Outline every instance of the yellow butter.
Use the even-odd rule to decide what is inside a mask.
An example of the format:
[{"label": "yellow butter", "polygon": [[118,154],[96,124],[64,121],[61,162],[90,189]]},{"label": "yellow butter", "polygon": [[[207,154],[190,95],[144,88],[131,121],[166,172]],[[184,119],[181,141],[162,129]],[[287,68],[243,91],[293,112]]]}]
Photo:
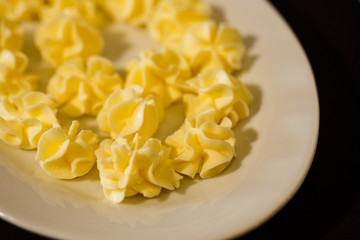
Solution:
[{"label": "yellow butter", "polygon": [[165,141],[166,145],[172,149],[170,157],[174,160],[176,171],[192,178],[194,178],[197,173],[203,178],[213,177],[223,171],[231,161],[235,155],[234,145],[235,141],[234,133],[231,129],[231,122],[226,118],[220,123],[219,112],[213,109],[199,114],[194,118],[187,118],[181,128],[171,135],[167,137]]},{"label": "yellow butter", "polygon": [[23,45],[23,34],[21,30],[17,25],[15,22],[8,20],[0,15],[0,50],[5,49],[12,51],[20,51]]},{"label": "yellow butter", "polygon": [[159,1],[160,0],[107,0],[105,1],[98,1],[109,15],[117,21],[130,23],[135,26],[142,26],[146,24],[150,19],[153,14],[154,8]]},{"label": "yellow butter", "polygon": [[38,148],[36,156],[36,160],[40,163],[40,166],[44,169],[46,173],[53,177],[61,179],[70,179],[82,176],[89,172],[93,166],[96,160],[95,153],[98,143],[98,136],[89,130],[83,130],[78,134],[79,121],[73,121],[67,133],[60,127],[54,127],[44,133],[41,137],[38,144]]},{"label": "yellow butter", "polygon": [[14,52],[4,49],[0,51],[0,96],[6,96],[11,100],[13,96],[22,91],[31,91],[35,89],[38,77],[34,75],[25,73],[25,71],[28,65],[28,59],[26,55],[20,52]]},{"label": "yellow butter", "polygon": [[228,73],[223,70],[208,70],[187,81],[186,84],[188,90],[195,93],[189,93],[184,95],[184,101],[187,107],[187,111],[186,115],[192,118],[202,112],[204,112],[214,108],[219,112],[221,119],[227,117],[232,121],[234,127],[238,121],[245,118],[250,115],[249,106],[251,103],[253,98],[249,90],[237,79],[236,79]]},{"label": "yellow butter", "polygon": [[21,92],[13,97],[13,103],[10,102],[9,99],[4,96],[0,98],[0,139],[10,145],[17,146],[26,149],[36,149],[39,139],[44,132],[55,126],[58,126],[58,122],[56,116],[56,105],[48,96],[43,93],[33,91],[35,92]]},{"label": "yellow butter", "polygon": [[143,93],[145,96],[151,94],[159,98],[163,105],[165,107],[178,100],[182,97],[182,92],[177,85],[180,85],[191,76],[191,73],[188,65],[185,59],[180,55],[169,49],[163,49],[159,51],[152,49],[151,50],[143,51],[140,55],[140,60],[131,62],[127,68],[126,87],[134,85],[140,85],[143,89]]},{"label": "yellow butter", "polygon": [[11,20],[22,20],[34,18],[36,16],[37,12],[41,5],[42,0],[0,0],[0,15],[5,17]]},{"label": "yellow butter", "polygon": [[40,24],[35,34],[35,43],[40,52],[43,59],[54,66],[58,66],[64,62],[73,58],[79,57],[85,60],[90,56],[99,54],[103,48],[103,39],[98,29],[87,22],[80,17],[72,16],[69,12],[63,11],[47,21]]},{"label": "yellow butter", "polygon": [[143,88],[134,86],[121,90],[117,90],[110,95],[106,101],[103,107],[98,114],[97,119],[98,124],[101,130],[110,135],[114,139],[120,136],[132,139],[136,133],[145,138],[145,139],[151,137],[156,131],[163,116],[163,109],[161,103],[151,95],[143,97],[142,92]]},{"label": "yellow butter", "polygon": [[179,187],[182,176],[175,172],[172,161],[169,158],[170,149],[166,148],[162,145],[160,140],[152,138],[146,140],[136,134],[132,142],[124,138],[119,137],[115,140],[108,139],[103,141],[96,152],[98,169],[100,174],[100,179],[106,198],[115,203],[121,203],[125,197],[129,197],[139,193],[146,197],[150,198],[159,195],[162,188],[172,190]]},{"label": "yellow butter", "polygon": [[49,5],[45,5],[41,10],[39,15],[42,21],[46,21],[52,18],[60,13],[60,12],[65,11],[69,14],[73,16],[80,16],[88,22],[93,25],[99,27],[104,24],[105,19],[104,18],[99,10],[97,5],[96,5],[95,1],[91,0],[80,0],[82,1],[76,0],[77,1],[71,0],[53,0]]},{"label": "yellow butter", "polygon": [[182,42],[182,52],[189,61],[192,68],[195,73],[202,72],[211,69],[224,69],[229,72],[232,72],[236,70],[240,70],[242,66],[242,61],[245,54],[245,47],[242,41],[240,33],[234,28],[227,25],[228,24],[221,23],[217,26],[214,21],[208,21],[192,25],[188,30],[184,36]]},{"label": "yellow butter", "polygon": [[153,16],[148,26],[148,30],[150,35],[156,40],[163,44],[167,47],[176,50],[180,47],[184,33],[195,23],[202,22],[208,19],[211,13],[211,8],[205,3],[199,0],[167,0],[163,1],[160,1],[156,8]]},{"label": "yellow butter", "polygon": [[91,115],[95,115],[98,113],[108,96],[114,91],[122,88],[122,78],[115,70],[113,63],[109,60],[100,56],[92,56],[85,62],[80,58],[73,59],[64,63],[56,69],[55,73],[50,80],[47,87],[47,93],[51,95],[59,104],[59,111],[66,116],[77,117],[87,114]]}]

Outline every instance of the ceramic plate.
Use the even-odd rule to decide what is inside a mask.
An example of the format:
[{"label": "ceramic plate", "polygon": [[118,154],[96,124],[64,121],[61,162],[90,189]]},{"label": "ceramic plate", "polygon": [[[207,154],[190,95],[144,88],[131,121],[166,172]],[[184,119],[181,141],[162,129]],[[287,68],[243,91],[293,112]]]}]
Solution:
[{"label": "ceramic plate", "polygon": [[[215,17],[237,27],[242,34],[248,50],[244,71],[238,76],[248,87],[254,96],[254,102],[251,108],[251,117],[239,123],[234,130],[237,138],[236,149],[237,157],[223,173],[212,179],[185,179],[177,191],[163,191],[159,197],[151,199],[136,197],[126,199],[122,204],[114,205],[104,200],[96,168],[85,177],[69,181],[62,181],[49,178],[38,166],[34,159],[35,152],[18,150],[0,143],[0,216],[11,223],[40,234],[61,239],[138,239],[142,238],[159,239],[222,239],[241,235],[263,223],[279,210],[295,193],[303,181],[312,162],[317,140],[319,118],[317,94],[313,75],[309,63],[301,46],[285,22],[268,2],[257,0],[227,0],[219,1],[211,0]],[[156,45],[149,38],[145,32],[118,25],[111,25],[102,30],[106,40],[104,55],[115,61],[117,68],[121,71],[128,60],[136,57],[138,52],[142,49]],[[167,110],[164,121],[156,136],[162,138],[174,131],[184,120],[184,106],[178,104]],[[51,70],[39,62],[39,57],[33,46],[30,33],[33,26],[29,23],[25,49],[30,56],[30,71],[40,73],[42,81],[51,75]],[[82,119],[83,128],[91,128],[95,126],[91,119]]]}]

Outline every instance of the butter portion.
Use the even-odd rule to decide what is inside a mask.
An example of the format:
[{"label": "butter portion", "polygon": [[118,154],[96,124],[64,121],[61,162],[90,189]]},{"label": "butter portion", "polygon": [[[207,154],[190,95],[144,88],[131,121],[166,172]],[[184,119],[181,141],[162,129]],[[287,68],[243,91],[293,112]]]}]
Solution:
[{"label": "butter portion", "polygon": [[0,50],[5,49],[12,51],[20,51],[23,45],[23,34],[21,30],[17,25],[15,22],[8,20],[0,15]]},{"label": "butter portion", "polygon": [[106,133],[110,134],[113,139],[114,139],[120,136],[130,139],[134,137],[136,133],[145,138],[145,139],[151,137],[156,131],[163,116],[163,109],[161,103],[151,95],[143,97],[142,92],[142,88],[133,86],[122,90],[118,90],[114,92],[109,96],[97,117],[97,121],[100,129]]},{"label": "butter portion", "polygon": [[143,138],[136,134],[132,142],[119,136],[116,140],[105,139],[96,151],[97,160],[97,165],[99,170],[101,183],[103,187],[104,193],[107,199],[115,203],[119,203],[123,201],[125,197],[135,196],[138,192],[145,197],[150,198],[159,195],[162,188],[172,190],[179,187],[182,176],[175,172],[172,161],[169,158],[170,149],[165,147],[161,144],[160,140],[152,138],[148,139]]},{"label": "butter portion", "polygon": [[69,0],[53,0],[50,4],[43,7],[39,13],[41,20],[45,21],[49,20],[60,13],[60,12],[65,11],[69,14],[73,16],[79,16],[91,24],[95,26],[99,27],[104,24],[105,20],[98,8],[94,0],[83,0],[79,1]]},{"label": "butter portion", "polygon": [[22,91],[31,91],[35,89],[38,77],[34,75],[25,73],[25,71],[28,65],[28,59],[26,55],[21,52],[14,52],[4,49],[0,51],[0,96],[5,96],[11,99],[17,94]]},{"label": "butter portion", "polygon": [[85,60],[90,56],[99,54],[103,48],[103,39],[99,31],[93,26],[80,17],[72,16],[69,12],[63,11],[47,21],[42,22],[35,33],[35,43],[40,52],[43,59],[54,66],[60,65],[64,62],[73,58],[79,57]]},{"label": "butter portion", "polygon": [[182,97],[182,92],[178,86],[190,77],[191,73],[188,65],[185,59],[180,55],[169,49],[163,49],[159,51],[152,49],[141,52],[139,61],[132,61],[127,67],[126,87],[137,85],[143,87],[143,93],[145,96],[150,94],[156,96],[162,103],[164,108],[165,107],[178,100]]},{"label": "butter portion", "polygon": [[82,176],[89,172],[93,166],[96,160],[95,153],[98,143],[98,136],[89,130],[83,130],[78,134],[79,121],[74,120],[66,133],[61,127],[54,127],[44,133],[41,137],[38,144],[38,148],[36,156],[36,160],[40,163],[40,166],[44,169],[46,173],[53,177],[61,179],[70,179]]},{"label": "butter portion", "polygon": [[229,72],[232,72],[236,70],[240,70],[242,66],[242,61],[245,54],[245,47],[242,41],[240,33],[234,28],[227,25],[228,24],[221,23],[217,26],[214,21],[208,21],[196,24],[193,24],[185,34],[182,43],[182,52],[189,62],[194,72],[197,73],[212,69],[224,69]]},{"label": "butter portion", "polygon": [[58,122],[56,116],[56,105],[50,98],[43,93],[33,91],[35,92],[19,92],[13,99],[13,103],[9,101],[9,99],[3,96],[0,99],[0,139],[10,145],[26,149],[35,149],[42,134],[49,129],[55,126],[58,126]]},{"label": "butter portion", "polygon": [[0,0],[0,15],[5,17],[11,20],[21,20],[30,19],[35,17],[37,13],[37,9],[39,9],[41,5],[41,0]]},{"label": "butter portion", "polygon": [[122,79],[120,75],[116,73],[113,63],[109,60],[100,56],[92,56],[85,62],[80,58],[73,59],[64,63],[56,69],[55,73],[51,78],[48,84],[47,89],[48,94],[52,96],[59,104],[59,112],[67,116],[78,117],[86,114],[95,115],[99,112],[107,97],[114,91],[122,88]]},{"label": "butter portion", "polygon": [[170,157],[174,159],[175,169],[179,173],[184,174],[192,178],[194,178],[196,174],[203,178],[209,178],[215,176],[224,170],[229,164],[235,155],[235,151],[234,147],[235,141],[234,133],[231,129],[231,121],[226,118],[219,123],[220,119],[218,111],[212,109],[198,115],[194,118],[186,118],[185,122],[179,130],[166,138],[165,144],[172,149]]},{"label": "butter portion", "polygon": [[166,0],[164,1],[160,1],[158,5],[155,10],[153,17],[149,23],[148,30],[151,36],[156,40],[163,44],[167,47],[176,50],[180,47],[184,33],[195,23],[206,21],[209,17],[211,13],[211,8],[205,3],[200,0]]},{"label": "butter portion", "polygon": [[185,83],[188,90],[195,93],[189,93],[184,95],[184,101],[187,107],[187,114],[191,119],[201,113],[213,108],[217,110],[221,119],[227,117],[232,121],[232,125],[235,126],[238,121],[245,118],[250,115],[249,106],[251,103],[253,98],[249,90],[237,79],[236,79],[228,73],[223,70],[209,70],[196,76]]},{"label": "butter portion", "polygon": [[99,1],[99,2],[111,17],[117,21],[130,23],[135,26],[142,26],[147,24],[153,14],[154,9],[159,0],[108,0],[104,1]]}]

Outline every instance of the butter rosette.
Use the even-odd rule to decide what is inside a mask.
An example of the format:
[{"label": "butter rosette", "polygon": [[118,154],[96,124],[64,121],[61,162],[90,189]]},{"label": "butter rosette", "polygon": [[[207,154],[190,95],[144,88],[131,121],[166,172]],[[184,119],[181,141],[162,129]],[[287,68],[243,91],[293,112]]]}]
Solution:
[{"label": "butter rosette", "polygon": [[235,148],[234,150],[235,139],[234,134],[231,128],[232,122],[227,118],[225,118],[219,123],[220,118],[217,110],[213,109],[200,114],[194,118],[186,118],[182,127],[177,131],[165,139],[165,144],[172,149],[170,157],[173,159],[175,166],[175,170],[192,178],[197,174],[202,178],[209,178],[217,175],[223,171],[229,164],[235,155]]},{"label": "butter rosette", "polygon": [[205,3],[200,0],[164,0],[160,1],[155,10],[153,17],[148,25],[148,30],[151,36],[156,40],[163,44],[167,47],[176,50],[180,47],[184,33],[188,30],[189,27],[196,23],[202,22],[207,20],[211,14],[211,8]]},{"label": "butter rosette", "polygon": [[154,134],[158,127],[159,123],[162,119],[163,115],[163,110],[162,105],[153,95],[147,95],[145,98],[142,94],[142,88],[138,86],[133,86],[131,87],[116,91],[111,94],[106,101],[103,107],[98,114],[97,121],[99,128],[106,133],[110,134],[113,139],[117,138],[119,135],[125,138],[132,139],[137,134],[145,138],[149,138]]},{"label": "butter rosette", "polygon": [[132,25],[137,26],[142,26],[147,24],[153,14],[155,6],[160,0],[107,0],[105,1],[99,1],[99,2],[103,8],[115,21],[126,22]]},{"label": "butter rosette", "polygon": [[31,91],[35,89],[38,77],[32,74],[27,74],[25,71],[28,65],[28,59],[26,55],[21,52],[14,52],[4,49],[0,51],[0,96],[5,96],[11,99],[13,96],[22,91]]},{"label": "butter rosette", "polygon": [[228,117],[231,121],[233,126],[235,126],[237,122],[249,116],[249,106],[252,102],[253,97],[248,89],[237,79],[236,79],[228,73],[223,70],[211,70],[201,73],[186,82],[188,90],[196,93],[189,93],[184,95],[184,101],[187,107],[187,111],[186,115],[190,117],[194,117],[200,113],[208,111],[210,109],[216,109],[219,113],[221,118]]},{"label": "butter rosette", "polygon": [[20,51],[23,45],[23,34],[21,30],[15,22],[8,20],[0,15],[0,50],[5,49],[7,49],[14,52],[15,51]]},{"label": "butter rosette", "polygon": [[136,134],[132,142],[119,136],[116,140],[105,139],[96,151],[97,163],[100,175],[100,179],[106,198],[112,202],[119,203],[123,201],[125,197],[130,197],[139,193],[148,198],[151,198],[160,194],[162,188],[172,190],[180,186],[180,181],[183,177],[174,170],[173,161],[169,159],[170,149],[163,146],[160,140],[152,138],[146,140]]},{"label": "butter rosette", "polygon": [[116,90],[121,89],[123,81],[121,77],[115,70],[113,63],[109,60],[100,56],[92,56],[85,62],[80,58],[73,59],[66,62],[57,68],[55,73],[50,80],[47,87],[47,93],[53,97],[59,104],[59,112],[67,116],[74,117],[79,117],[86,114],[91,115],[96,115],[100,110],[109,95]]},{"label": "butter rosette", "polygon": [[95,151],[98,145],[98,136],[90,130],[82,130],[78,134],[79,122],[75,120],[72,123],[68,131],[66,133],[62,128],[58,126],[50,129],[43,134],[39,140],[37,153],[36,155],[36,159],[47,174],[55,178],[62,179],[71,179],[82,176],[89,172],[93,166],[96,160]]},{"label": "butter rosette", "polygon": [[151,94],[159,98],[163,105],[165,107],[178,100],[182,97],[182,92],[177,85],[181,85],[186,80],[192,76],[188,65],[185,59],[180,55],[169,49],[163,49],[159,51],[152,49],[149,50],[143,51],[140,55],[140,60],[131,62],[127,67],[127,74],[125,87],[136,85],[143,87],[143,93],[145,96]]},{"label": "butter rosette", "polygon": [[0,16],[4,16],[9,19],[12,20],[21,20],[30,19],[35,17],[37,13],[37,9],[40,8],[42,0],[0,0]]},{"label": "butter rosette", "polygon": [[64,62],[73,58],[79,57],[85,60],[90,56],[99,54],[103,48],[103,39],[98,29],[87,22],[80,17],[72,16],[69,12],[63,11],[47,21],[41,23],[35,33],[35,43],[40,52],[43,59],[54,66],[60,65]]},{"label": "butter rosette", "polygon": [[148,29],[150,36],[167,47],[174,50],[178,50],[181,45],[182,39],[185,33],[193,24],[201,22],[208,20],[211,13],[211,8],[205,3],[199,0],[161,0],[155,10],[153,17],[148,25]]},{"label": "butter rosette", "polygon": [[196,24],[193,24],[185,34],[182,41],[182,52],[189,62],[191,67],[196,74],[210,69],[224,69],[229,72],[232,72],[236,70],[240,70],[242,66],[242,61],[245,54],[245,47],[240,34],[236,29],[226,24],[221,23],[217,26],[214,21],[208,21]]},{"label": "butter rosette", "polygon": [[34,91],[32,92],[19,92],[13,99],[13,103],[9,101],[9,99],[3,96],[0,99],[0,139],[10,145],[26,149],[36,149],[39,139],[44,132],[55,126],[58,126],[58,122],[56,116],[56,104],[46,95],[43,93]]},{"label": "butter rosette", "polygon": [[76,0],[77,1],[71,0],[53,0],[52,2],[45,6],[40,9],[39,14],[42,21],[47,21],[60,13],[60,12],[65,11],[70,15],[75,16],[79,16],[91,24],[95,26],[99,27],[104,24],[105,19],[104,18],[99,10],[99,8],[94,0],[80,0],[82,1]]}]

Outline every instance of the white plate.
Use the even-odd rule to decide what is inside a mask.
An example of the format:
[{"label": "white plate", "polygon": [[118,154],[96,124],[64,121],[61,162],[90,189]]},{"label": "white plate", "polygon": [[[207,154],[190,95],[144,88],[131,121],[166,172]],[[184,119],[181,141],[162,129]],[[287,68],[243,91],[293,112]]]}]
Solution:
[{"label": "white plate", "polygon": [[[317,94],[311,69],[303,50],[299,43],[285,22],[268,2],[257,0],[234,0],[218,1],[212,0],[217,18],[224,20],[235,26],[241,31],[249,51],[245,63],[246,68],[239,78],[248,86],[255,98],[250,118],[241,122],[235,129],[237,138],[237,157],[219,177],[205,180],[184,180],[180,189],[170,192],[165,190],[159,197],[152,199],[144,199],[140,197],[130,198],[120,205],[112,205],[104,200],[95,170],[84,178],[72,181],[53,180],[45,175],[34,161],[35,153],[14,149],[0,142],[0,216],[10,222],[35,232],[56,238],[67,239],[135,239],[143,237],[154,239],[221,239],[240,235],[260,225],[278,211],[294,194],[301,184],[311,164],[317,140],[319,118]],[[110,26],[104,32],[107,39],[105,55],[117,61],[117,66],[123,69],[123,63],[134,57],[139,50],[152,45],[151,41],[144,41],[146,34],[137,30],[131,35],[123,34],[118,26]],[[179,105],[169,110],[163,127],[158,135],[162,137],[171,131],[184,120],[170,121],[172,114],[183,107]],[[40,72],[43,78],[52,73],[36,62],[39,57],[33,52],[30,70]],[[29,38],[26,51],[34,51]],[[113,47],[113,44],[121,45],[126,47]],[[141,43],[131,48],[134,42]]]}]

